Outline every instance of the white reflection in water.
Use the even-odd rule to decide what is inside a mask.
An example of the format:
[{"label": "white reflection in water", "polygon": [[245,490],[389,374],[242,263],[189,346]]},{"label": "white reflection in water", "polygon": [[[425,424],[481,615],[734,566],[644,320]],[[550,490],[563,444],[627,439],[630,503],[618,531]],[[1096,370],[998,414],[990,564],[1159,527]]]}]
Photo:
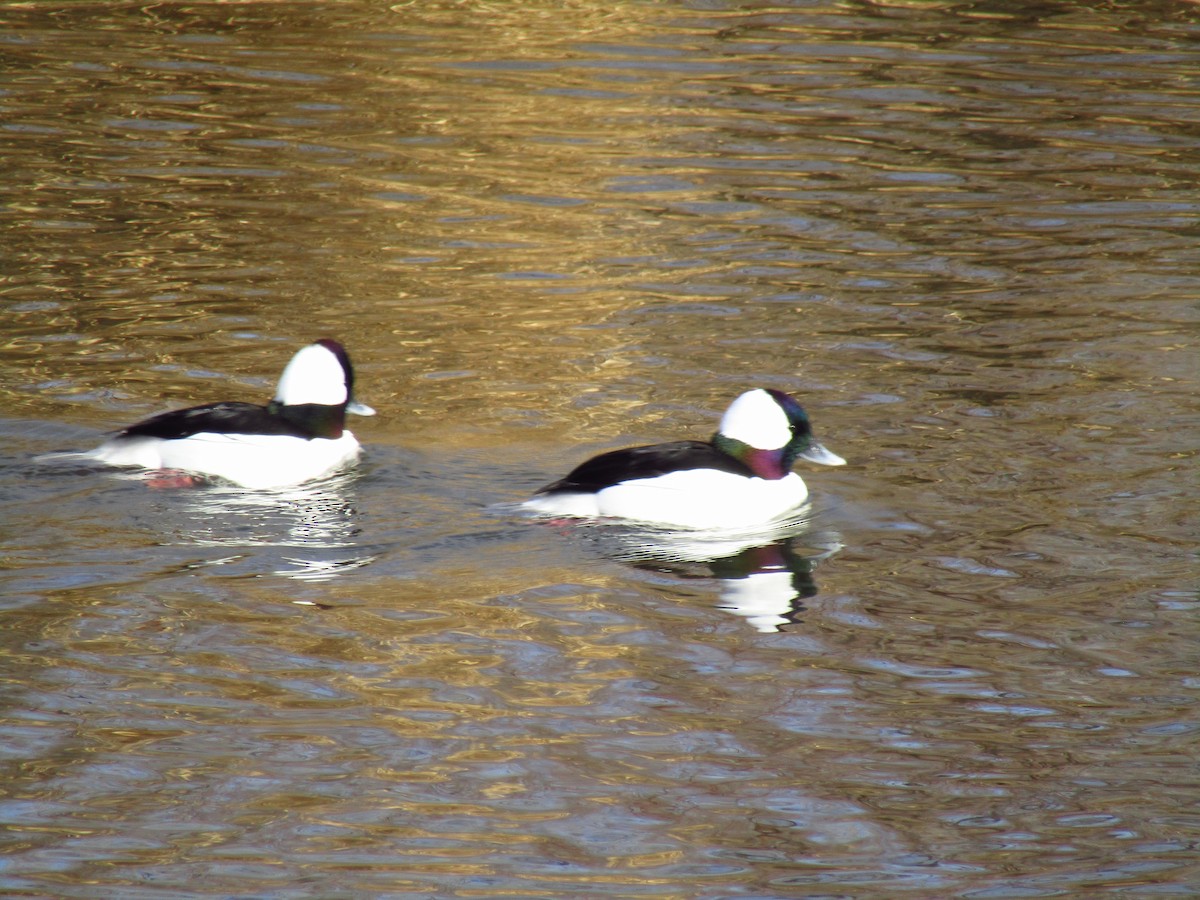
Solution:
[{"label": "white reflection in water", "polygon": [[[179,473],[155,472],[117,472],[105,469],[103,474],[120,480],[141,482],[164,502],[140,506],[128,513],[163,536],[163,544],[208,547],[245,548],[245,552],[203,562],[207,567],[244,563],[249,556],[266,557],[265,567],[261,558],[254,565],[260,574],[273,574],[308,581],[328,580],[371,563],[376,557],[374,551],[360,545],[361,528],[352,496],[356,475],[351,471],[299,486],[269,490],[253,490]],[[64,461],[70,454],[39,457],[40,461]]]},{"label": "white reflection in water", "polygon": [[[95,478],[95,490],[118,508],[120,522],[154,535],[159,546],[227,548],[232,551],[215,558],[187,561],[187,568],[224,567],[229,575],[277,575],[305,581],[326,581],[375,562],[380,548],[363,543],[361,517],[356,505],[358,470],[347,470],[324,479],[286,488],[252,490],[226,482],[172,470],[129,470],[102,466],[74,451],[39,454],[31,457],[45,475],[81,475]],[[100,502],[93,498],[86,504],[89,511],[103,517]]]},{"label": "white reflection in water", "polygon": [[711,530],[681,531],[595,523],[581,526],[576,530],[605,556],[631,564],[636,568],[674,575],[682,579],[702,579],[714,581],[719,589],[718,607],[745,618],[754,629],[762,633],[773,633],[796,621],[804,609],[803,600],[818,594],[814,573],[819,564],[842,549],[841,537],[832,531],[815,531],[807,518],[756,532]]},{"label": "white reflection in water", "polygon": [[189,513],[178,535],[180,541],[203,546],[241,546],[279,548],[285,551],[278,559],[283,564],[273,570],[272,574],[309,581],[328,580],[369,564],[376,556],[358,542],[361,530],[353,500],[354,473],[345,473],[320,481],[285,489],[253,491],[222,484],[213,484],[181,492]]}]

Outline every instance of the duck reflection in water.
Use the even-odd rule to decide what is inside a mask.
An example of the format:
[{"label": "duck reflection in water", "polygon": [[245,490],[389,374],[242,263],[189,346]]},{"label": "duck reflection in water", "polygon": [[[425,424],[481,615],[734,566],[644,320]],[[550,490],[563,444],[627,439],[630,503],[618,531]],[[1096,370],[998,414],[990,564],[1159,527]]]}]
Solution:
[{"label": "duck reflection in water", "polygon": [[769,534],[747,535],[740,538],[718,533],[663,531],[608,525],[586,528],[586,537],[603,555],[629,564],[638,570],[668,575],[679,580],[705,580],[715,582],[719,591],[718,607],[743,618],[759,633],[775,633],[796,622],[805,609],[803,601],[818,594],[815,572],[821,562],[837,553],[843,544],[834,532],[812,530],[807,522],[797,522]]},{"label": "duck reflection in water", "polygon": [[268,573],[308,581],[328,580],[373,562],[377,553],[359,542],[362,529],[353,500],[352,484],[357,480],[353,473],[345,473],[293,488],[249,492],[236,487],[214,484],[194,490],[167,492],[171,500],[184,504],[187,516],[176,518],[176,533],[178,542],[209,547],[229,547],[234,553],[211,564],[238,564],[257,573]]}]

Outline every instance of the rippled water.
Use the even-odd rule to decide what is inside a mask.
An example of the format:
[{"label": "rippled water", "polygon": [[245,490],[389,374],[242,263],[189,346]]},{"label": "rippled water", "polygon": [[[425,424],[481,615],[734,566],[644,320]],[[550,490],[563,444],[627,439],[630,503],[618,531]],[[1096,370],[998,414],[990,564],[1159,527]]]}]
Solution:
[{"label": "rippled water", "polygon": [[[365,3],[0,4],[0,302],[2,677],[0,893],[31,897],[1152,897],[1200,895],[1197,500],[1200,153],[1200,10],[1194,4]],[[753,384],[794,391],[845,469],[802,471],[816,497],[812,522],[774,542],[700,545],[675,536],[529,523],[508,507],[593,452],[638,442],[708,435],[729,399]],[[369,453],[356,475],[284,493],[155,489],[122,473],[35,461],[44,452],[93,446],[105,431],[166,408],[218,399],[265,399],[292,350],[322,334],[341,338],[358,362],[359,396],[381,414],[354,424]]]}]

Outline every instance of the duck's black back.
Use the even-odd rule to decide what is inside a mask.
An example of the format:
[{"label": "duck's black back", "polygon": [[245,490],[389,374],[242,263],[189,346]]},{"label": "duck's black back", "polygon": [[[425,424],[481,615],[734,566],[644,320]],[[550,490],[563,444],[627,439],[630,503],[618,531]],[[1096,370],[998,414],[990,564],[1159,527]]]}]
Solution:
[{"label": "duck's black back", "polygon": [[307,438],[311,436],[307,431],[261,405],[241,402],[218,402],[159,414],[132,425],[120,432],[119,438],[150,437],[164,439],[181,439],[205,432],[228,434],[263,435],[283,435]]},{"label": "duck's black back", "polygon": [[751,469],[733,457],[716,449],[711,443],[700,441],[680,441],[615,450],[599,455],[581,464],[561,479],[541,489],[540,493],[572,492],[593,493],[624,481],[657,477],[674,472],[698,469],[712,469],[750,477],[754,475]]}]

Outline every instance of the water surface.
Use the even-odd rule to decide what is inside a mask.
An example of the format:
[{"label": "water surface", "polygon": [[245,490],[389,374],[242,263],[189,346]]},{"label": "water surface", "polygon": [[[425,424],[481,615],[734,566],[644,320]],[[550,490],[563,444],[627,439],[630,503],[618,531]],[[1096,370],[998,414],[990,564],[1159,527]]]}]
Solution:
[{"label": "water surface", "polygon": [[[1200,893],[1196,501],[1200,89],[1195,68],[1200,15],[1191,3],[1083,4],[355,3],[42,3],[1,5],[0,331],[3,740],[1,891],[27,897],[1160,897]],[[845,469],[803,469],[815,501],[806,527],[763,545],[705,547],[613,529],[531,524],[509,506],[594,452],[641,442],[709,435],[728,400],[751,385],[794,392]],[[93,446],[106,431],[165,408],[220,399],[266,399],[293,349],[326,334],[344,341],[359,367],[359,396],[381,414],[353,424],[369,453],[356,474],[278,494],[156,489],[123,473],[34,461],[42,453]]]}]

